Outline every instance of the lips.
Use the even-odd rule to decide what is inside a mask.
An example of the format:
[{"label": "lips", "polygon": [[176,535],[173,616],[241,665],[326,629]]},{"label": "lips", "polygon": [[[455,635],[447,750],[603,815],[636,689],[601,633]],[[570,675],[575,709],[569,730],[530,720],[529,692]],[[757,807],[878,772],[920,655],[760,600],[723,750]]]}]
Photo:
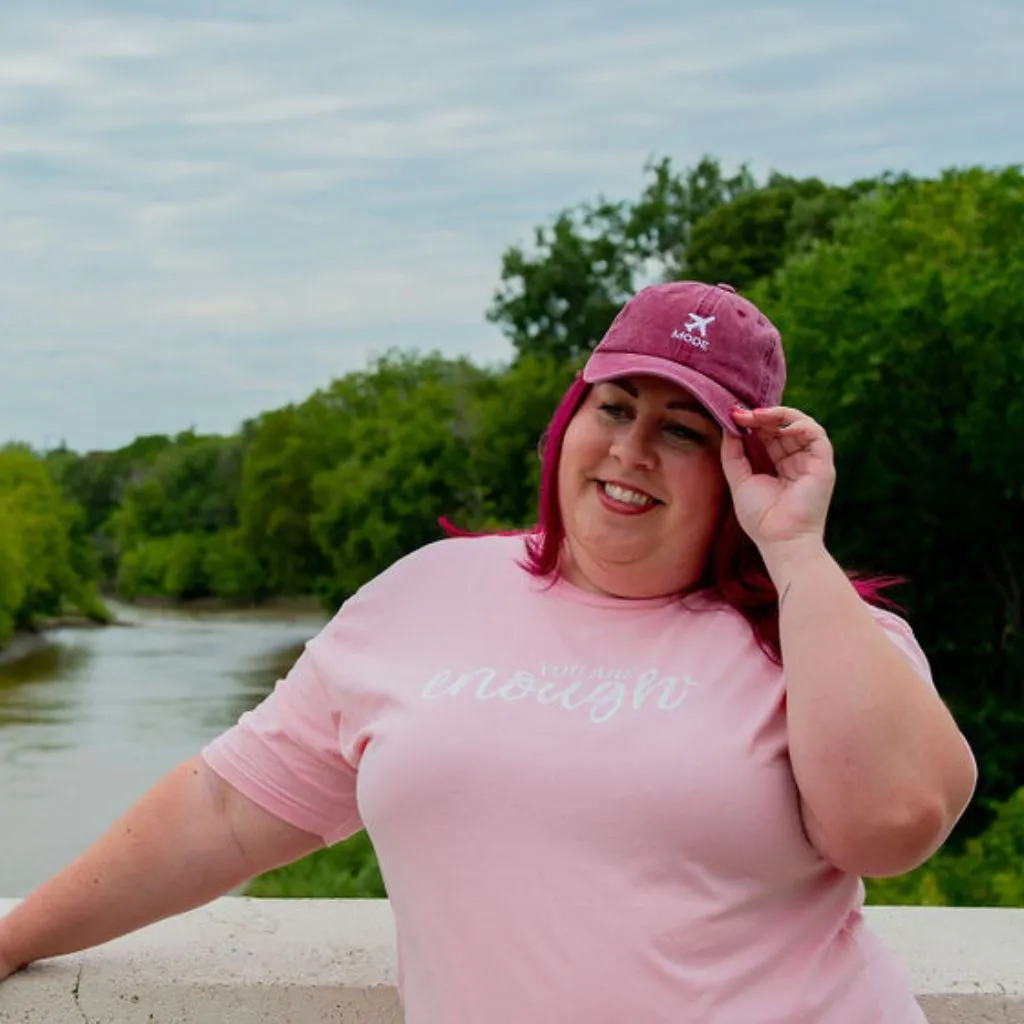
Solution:
[{"label": "lips", "polygon": [[618,481],[606,481],[596,480],[595,485],[599,499],[604,506],[615,513],[625,515],[637,515],[649,512],[663,503],[658,499],[638,488]]}]

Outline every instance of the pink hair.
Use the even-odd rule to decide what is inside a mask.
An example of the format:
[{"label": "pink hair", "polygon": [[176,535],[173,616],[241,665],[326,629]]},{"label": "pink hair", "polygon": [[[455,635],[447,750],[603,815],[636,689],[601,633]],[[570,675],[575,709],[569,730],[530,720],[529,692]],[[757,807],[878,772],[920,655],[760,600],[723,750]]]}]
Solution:
[{"label": "pink hair", "polygon": [[[711,548],[704,573],[691,591],[710,590],[747,620],[760,647],[773,663],[781,665],[778,594],[756,546],[741,527],[730,502],[725,509]],[[544,434],[537,525],[529,530],[507,532],[524,535],[526,555],[522,566],[533,575],[557,580],[565,534],[558,498],[558,471],[562,446],[566,429],[588,395],[590,387],[579,375],[563,396]],[[894,603],[881,595],[882,589],[903,581],[897,577],[871,576],[849,573],[850,580],[858,594],[869,603],[896,607]],[[771,472],[771,464],[761,446],[748,445],[748,454],[756,471]],[[443,519],[442,524],[449,535],[467,535]]]}]

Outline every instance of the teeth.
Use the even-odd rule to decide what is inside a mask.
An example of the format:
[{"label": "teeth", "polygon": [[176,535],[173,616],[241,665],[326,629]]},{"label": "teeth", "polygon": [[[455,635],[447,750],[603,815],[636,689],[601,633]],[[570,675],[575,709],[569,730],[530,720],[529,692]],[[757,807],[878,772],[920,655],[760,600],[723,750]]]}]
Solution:
[{"label": "teeth", "polygon": [[653,504],[653,500],[647,496],[623,487],[618,486],[614,484],[606,483],[603,485],[606,494],[615,500],[638,507],[645,507]]}]

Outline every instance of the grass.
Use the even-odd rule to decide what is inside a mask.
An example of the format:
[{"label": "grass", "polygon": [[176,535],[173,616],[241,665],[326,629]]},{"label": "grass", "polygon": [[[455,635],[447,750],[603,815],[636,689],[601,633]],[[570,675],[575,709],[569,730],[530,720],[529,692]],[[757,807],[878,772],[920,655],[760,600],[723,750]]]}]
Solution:
[{"label": "grass", "polygon": [[244,895],[267,898],[384,898],[386,893],[375,855],[367,834],[363,831],[343,842],[329,848],[318,851],[292,864],[274,870],[256,878],[246,887]]}]

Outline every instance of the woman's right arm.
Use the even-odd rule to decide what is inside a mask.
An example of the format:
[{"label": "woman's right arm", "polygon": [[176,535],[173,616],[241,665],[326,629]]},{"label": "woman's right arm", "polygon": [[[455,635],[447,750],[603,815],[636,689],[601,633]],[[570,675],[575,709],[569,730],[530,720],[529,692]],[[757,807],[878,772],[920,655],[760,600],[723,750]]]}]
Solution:
[{"label": "woman's right arm", "polygon": [[221,779],[198,755],[176,768],[151,789],[89,849],[26,898],[0,922],[0,980],[33,961],[92,947],[157,921],[193,909],[223,895],[254,876],[297,859],[323,846],[322,839],[273,817]]}]

